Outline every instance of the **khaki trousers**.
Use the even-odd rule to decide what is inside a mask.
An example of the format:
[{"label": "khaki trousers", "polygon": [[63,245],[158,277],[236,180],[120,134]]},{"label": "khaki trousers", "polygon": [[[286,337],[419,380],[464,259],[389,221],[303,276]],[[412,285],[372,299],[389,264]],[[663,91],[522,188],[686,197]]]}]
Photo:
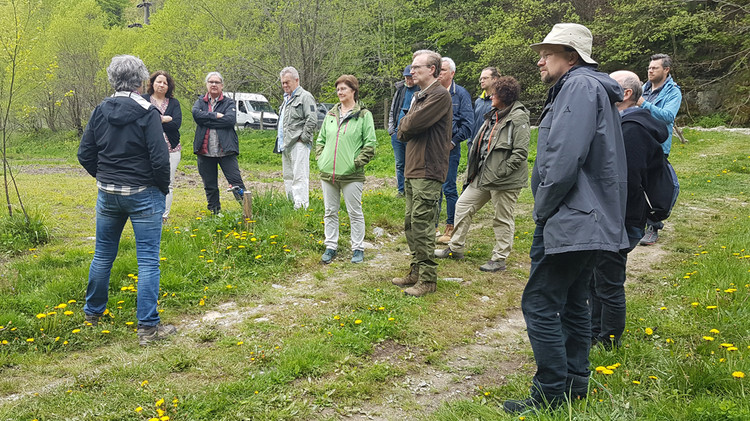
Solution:
[{"label": "khaki trousers", "polygon": [[515,226],[513,212],[521,189],[499,191],[495,190],[481,190],[475,187],[475,183],[472,183],[463,191],[456,204],[454,230],[449,246],[452,251],[459,252],[464,252],[466,237],[470,227],[473,215],[481,209],[487,202],[491,200],[494,208],[493,227],[495,238],[495,244],[491,260],[498,261],[507,259],[512,247],[514,236]]},{"label": "khaki trousers", "polygon": [[405,234],[412,257],[412,268],[415,264],[419,272],[419,280],[428,283],[437,283],[437,276],[436,269],[438,265],[434,258],[435,238],[435,225],[437,217],[437,204],[440,197],[443,182],[426,179],[405,179]]}]

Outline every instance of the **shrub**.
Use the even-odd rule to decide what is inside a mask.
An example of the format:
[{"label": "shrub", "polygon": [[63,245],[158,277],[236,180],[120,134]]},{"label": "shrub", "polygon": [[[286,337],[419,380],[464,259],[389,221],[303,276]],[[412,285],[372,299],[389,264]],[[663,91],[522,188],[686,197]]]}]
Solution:
[{"label": "shrub", "polygon": [[10,216],[0,217],[0,252],[7,254],[16,254],[49,242],[51,236],[49,231],[45,224],[43,215],[36,211],[32,211],[28,213],[28,220],[23,213],[17,212]]}]

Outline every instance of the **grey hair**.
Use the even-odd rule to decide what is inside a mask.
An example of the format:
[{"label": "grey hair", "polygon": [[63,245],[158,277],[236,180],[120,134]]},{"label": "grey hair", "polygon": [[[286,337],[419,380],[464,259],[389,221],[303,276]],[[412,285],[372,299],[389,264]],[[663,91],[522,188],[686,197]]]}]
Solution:
[{"label": "grey hair", "polygon": [[454,72],[456,71],[456,66],[455,61],[448,57],[442,57],[441,60],[441,62],[447,62],[451,71]]},{"label": "grey hair", "polygon": [[280,80],[286,74],[287,74],[291,75],[294,79],[298,80],[299,78],[299,73],[296,68],[292,67],[293,66],[289,66],[284,68],[280,71]]},{"label": "grey hair", "polygon": [[666,54],[655,54],[650,57],[650,61],[661,60],[661,63],[663,68],[670,68],[671,70],[672,64],[672,60],[670,56]]},{"label": "grey hair", "polygon": [[219,72],[215,71],[211,71],[213,72],[209,72],[205,78],[205,83],[209,83],[208,82],[211,77],[218,77],[223,85],[224,80],[222,76]]},{"label": "grey hair", "polygon": [[130,55],[119,55],[112,58],[111,62],[107,69],[108,80],[110,84],[115,91],[135,91],[142,86],[143,82],[149,78],[149,74],[147,69],[142,60],[137,57]]},{"label": "grey hair", "polygon": [[636,74],[630,71],[621,70],[611,73],[610,76],[614,78],[619,75],[620,80],[617,81],[623,89],[623,90],[628,89],[632,90],[631,101],[635,103],[643,95],[642,83],[639,78]]},{"label": "grey hair", "polygon": [[413,59],[421,55],[428,55],[428,65],[436,67],[432,77],[438,77],[441,71],[441,56],[436,52],[431,50],[423,49],[424,50],[419,50],[413,53]]}]

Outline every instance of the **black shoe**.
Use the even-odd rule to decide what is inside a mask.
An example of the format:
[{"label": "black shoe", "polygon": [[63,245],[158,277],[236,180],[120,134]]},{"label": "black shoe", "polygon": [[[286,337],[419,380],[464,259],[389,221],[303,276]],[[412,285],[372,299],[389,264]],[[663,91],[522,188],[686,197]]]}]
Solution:
[{"label": "black shoe", "polygon": [[549,409],[553,410],[561,406],[564,400],[559,398],[549,400],[551,401],[545,402],[539,401],[530,397],[523,400],[507,400],[503,402],[503,409],[510,414],[515,414],[527,412],[535,412],[539,410]]}]

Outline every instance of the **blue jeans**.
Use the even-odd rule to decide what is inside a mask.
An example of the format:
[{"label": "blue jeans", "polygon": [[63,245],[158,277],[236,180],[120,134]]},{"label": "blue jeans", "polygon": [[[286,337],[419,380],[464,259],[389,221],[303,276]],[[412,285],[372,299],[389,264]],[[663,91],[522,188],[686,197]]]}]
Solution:
[{"label": "blue jeans", "polygon": [[395,165],[395,169],[398,189],[399,193],[404,193],[404,173],[405,157],[406,143],[401,141],[397,139],[397,133],[394,133],[391,137],[391,143],[394,151]]},{"label": "blue jeans", "polygon": [[586,389],[589,375],[590,324],[591,320],[588,303],[591,274],[600,250],[570,252],[551,255],[545,254],[543,226],[537,224],[530,251],[531,265],[529,279],[523,292],[521,305],[527,327],[527,331],[537,366],[530,395],[538,401],[545,399],[552,401],[562,399],[571,387],[576,392]]},{"label": "blue jeans", "polygon": [[159,255],[162,225],[162,215],[165,209],[165,194],[155,187],[150,187],[142,192],[127,196],[118,195],[99,191],[96,207],[96,240],[94,256],[90,268],[84,313],[92,315],[102,315],[107,307],[109,283],[112,265],[118,252],[120,237],[126,222],[130,219],[135,234],[138,269],[137,300],[137,317],[139,326],[154,326],[159,324],[160,318],[157,309],[160,276]]},{"label": "blue jeans", "polygon": [[591,297],[589,302],[591,310],[592,324],[592,343],[602,343],[606,347],[619,346],[621,337],[625,329],[626,317],[626,298],[624,286],[626,279],[626,267],[628,253],[633,250],[645,233],[643,228],[625,225],[629,241],[629,248],[616,252],[602,251],[593,272],[593,276],[590,288]]},{"label": "blue jeans", "polygon": [[455,206],[458,199],[458,195],[456,183],[458,168],[461,156],[461,148],[459,143],[450,151],[448,172],[447,173],[446,180],[442,187],[440,198],[438,205],[436,221],[439,221],[439,217],[441,209],[443,195],[445,195],[446,201],[446,209],[447,213],[446,220],[447,225],[454,225]]}]

